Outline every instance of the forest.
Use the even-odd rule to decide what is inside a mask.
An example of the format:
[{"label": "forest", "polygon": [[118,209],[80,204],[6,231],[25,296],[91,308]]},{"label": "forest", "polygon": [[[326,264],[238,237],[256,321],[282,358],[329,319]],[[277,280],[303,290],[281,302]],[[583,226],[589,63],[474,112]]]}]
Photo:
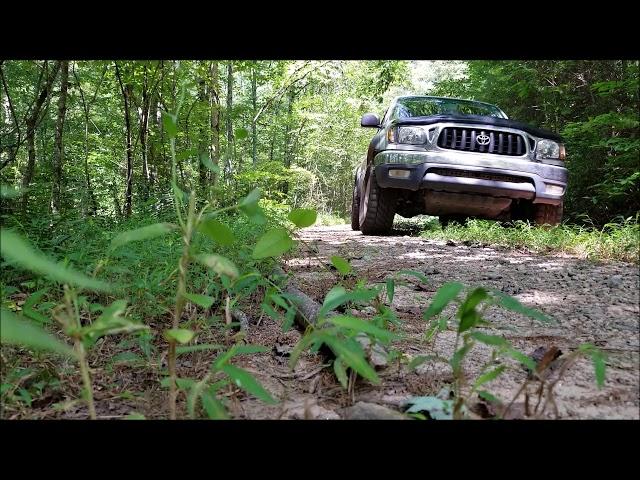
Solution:
[{"label": "forest", "polygon": [[[0,60],[0,151],[2,287],[1,418],[171,418],[413,418],[638,418],[638,276],[640,191],[639,66],[638,60],[364,61],[276,60]],[[360,127],[360,117],[370,111],[382,116],[393,97],[406,94],[425,94],[478,100],[498,105],[509,117],[560,134],[566,143],[569,182],[562,225],[548,230],[523,223],[505,226],[486,220],[441,228],[432,218],[396,219],[397,235],[374,241],[343,229],[350,214],[355,169],[365,156],[373,132]],[[570,373],[589,380],[588,394],[600,399],[592,410],[581,408],[574,394],[558,392],[557,384]],[[593,329],[570,339],[564,317],[593,320]],[[496,253],[487,275],[454,259],[484,262],[479,250]],[[542,349],[518,339],[534,335],[556,338]],[[612,312],[619,317],[605,341],[598,331]],[[536,264],[548,265],[538,286],[528,280]],[[569,305],[557,299],[549,282],[561,282]],[[619,400],[612,403],[597,395],[604,388]],[[594,303],[602,284],[612,293]],[[440,250],[455,249],[438,264]],[[514,265],[513,272],[497,268],[505,262]],[[391,253],[397,244],[407,256]],[[397,394],[384,393],[396,382]]]}]

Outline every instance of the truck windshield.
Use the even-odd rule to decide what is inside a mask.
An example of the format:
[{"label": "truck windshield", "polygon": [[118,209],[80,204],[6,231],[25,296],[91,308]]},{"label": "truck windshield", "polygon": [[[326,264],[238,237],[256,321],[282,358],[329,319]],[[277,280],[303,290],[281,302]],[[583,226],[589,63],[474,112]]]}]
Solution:
[{"label": "truck windshield", "polygon": [[506,118],[503,112],[495,106],[483,103],[465,100],[442,98],[424,97],[399,98],[392,114],[392,119],[398,119],[446,114],[461,115],[478,115],[502,118]]}]

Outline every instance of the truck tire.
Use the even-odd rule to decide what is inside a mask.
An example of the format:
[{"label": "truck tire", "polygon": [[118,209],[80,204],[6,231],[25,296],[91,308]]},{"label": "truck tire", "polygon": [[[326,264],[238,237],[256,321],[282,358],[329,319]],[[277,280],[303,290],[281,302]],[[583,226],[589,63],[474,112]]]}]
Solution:
[{"label": "truck tire", "polygon": [[388,234],[392,230],[397,201],[397,191],[390,189],[384,189],[379,186],[376,181],[374,172],[372,171],[367,180],[363,191],[361,197],[359,208],[359,227],[363,234],[367,235],[376,234]]},{"label": "truck tire", "polygon": [[352,230],[356,231],[360,230],[359,217],[360,195],[358,190],[357,179],[354,182],[354,186],[352,198],[351,215],[351,226]]},{"label": "truck tire", "polygon": [[534,224],[539,225],[556,226],[561,223],[563,214],[563,202],[558,205],[542,204],[535,205],[534,212]]}]

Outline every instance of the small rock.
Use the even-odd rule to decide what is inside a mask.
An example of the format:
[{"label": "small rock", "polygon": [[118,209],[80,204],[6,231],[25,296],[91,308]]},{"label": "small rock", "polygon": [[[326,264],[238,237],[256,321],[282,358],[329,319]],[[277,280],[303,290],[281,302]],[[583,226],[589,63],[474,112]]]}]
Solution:
[{"label": "small rock", "polygon": [[623,280],[621,275],[613,275],[607,280],[606,285],[611,288],[617,288],[621,285]]},{"label": "small rock", "polygon": [[456,246],[456,243],[450,240],[449,239],[446,243],[447,246]]},{"label": "small rock", "polygon": [[406,420],[407,418],[402,413],[383,406],[371,403],[362,402],[358,402],[354,405],[346,409],[346,418],[350,420]]},{"label": "small rock", "polygon": [[484,279],[489,280],[498,280],[503,278],[503,276],[499,274],[489,274],[485,276]]}]

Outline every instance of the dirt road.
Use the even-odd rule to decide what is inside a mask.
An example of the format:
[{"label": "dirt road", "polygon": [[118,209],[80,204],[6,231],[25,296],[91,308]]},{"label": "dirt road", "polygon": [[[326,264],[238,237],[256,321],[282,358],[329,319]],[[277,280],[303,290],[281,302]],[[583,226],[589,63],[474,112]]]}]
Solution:
[{"label": "dirt road", "polygon": [[[540,347],[556,346],[565,354],[586,341],[596,345],[608,353],[608,364],[605,387],[600,390],[596,387],[591,361],[579,360],[554,389],[560,418],[639,419],[639,273],[636,265],[617,263],[600,264],[568,256],[543,256],[473,244],[468,245],[404,236],[366,237],[344,225],[328,227],[314,227],[303,230],[302,237],[316,252],[315,258],[304,253],[305,248],[301,248],[300,258],[290,258],[286,263],[288,270],[294,273],[300,288],[320,302],[337,277],[319,264],[329,264],[330,255],[339,255],[349,260],[358,276],[377,283],[400,269],[413,269],[425,273],[430,283],[423,288],[405,286],[397,287],[392,307],[401,321],[406,338],[395,346],[409,356],[437,353],[449,357],[455,336],[453,331],[442,333],[431,346],[424,341],[425,323],[421,316],[435,291],[446,281],[459,281],[466,285],[497,288],[517,298],[525,305],[538,308],[557,321],[555,325],[542,325],[522,316],[501,310],[490,310],[488,314],[503,336],[523,352],[530,353]],[[417,395],[434,395],[452,379],[448,365],[424,364],[413,373],[394,364],[381,371],[384,385],[375,387],[364,382],[356,389],[355,401],[364,401],[397,408],[408,398]],[[309,385],[309,378],[305,380],[304,387],[279,380],[292,399],[288,407],[280,408],[280,418],[299,417],[304,405],[307,417],[334,418],[340,416],[346,401],[329,369],[325,369],[322,381]],[[511,399],[527,373],[516,370],[487,385],[489,390],[503,399]],[[485,360],[488,352],[479,348],[469,359],[466,369],[471,377]],[[291,332],[277,340],[284,349],[297,341],[298,332]],[[311,373],[317,364],[304,365],[312,359],[307,357],[300,368]],[[351,312],[364,318],[371,314],[365,309]]]}]

